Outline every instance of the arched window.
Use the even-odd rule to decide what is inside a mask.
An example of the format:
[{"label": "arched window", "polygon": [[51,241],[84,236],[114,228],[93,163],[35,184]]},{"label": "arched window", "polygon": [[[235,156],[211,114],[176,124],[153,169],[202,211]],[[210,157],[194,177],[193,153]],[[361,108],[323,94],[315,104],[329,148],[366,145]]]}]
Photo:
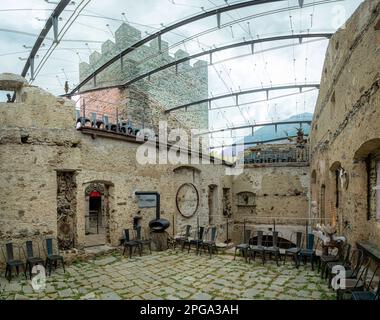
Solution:
[{"label": "arched window", "polygon": [[367,177],[367,220],[374,218],[380,222],[380,139],[372,139],[362,144],[360,148],[356,152],[354,158],[355,161],[365,161],[366,165]]}]

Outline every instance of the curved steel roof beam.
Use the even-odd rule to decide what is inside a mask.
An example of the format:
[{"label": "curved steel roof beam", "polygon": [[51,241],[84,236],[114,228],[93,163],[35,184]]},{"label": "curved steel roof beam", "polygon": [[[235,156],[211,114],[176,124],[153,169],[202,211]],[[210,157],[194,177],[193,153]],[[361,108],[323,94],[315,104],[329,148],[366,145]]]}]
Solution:
[{"label": "curved steel roof beam", "polygon": [[295,121],[286,121],[272,122],[260,123],[256,123],[252,125],[248,125],[219,129],[202,133],[196,134],[196,136],[204,135],[228,131],[243,129],[259,127],[268,126],[275,126],[291,124],[306,124],[311,125],[312,121],[310,120],[297,120],[299,121],[293,120]]},{"label": "curved steel roof beam", "polygon": [[216,52],[222,51],[248,45],[252,46],[252,55],[254,52],[254,45],[258,43],[277,41],[293,39],[299,39],[300,42],[304,38],[326,38],[328,39],[332,37],[333,33],[318,33],[314,34],[295,34],[282,36],[278,36],[245,41],[228,45],[197,53],[172,62],[157,68],[130,80],[123,85],[123,87],[127,87],[132,84],[147,77],[171,67],[176,66],[187,61],[203,56],[207,55],[211,55]]},{"label": "curved steel roof beam", "polygon": [[[298,136],[285,136],[281,138],[276,138],[268,140],[264,140],[246,143],[236,143],[232,144],[215,146],[209,147],[210,150],[216,149],[229,147],[244,146],[255,145],[260,144],[273,142],[280,141],[288,139],[296,138]],[[304,137],[305,137],[309,136],[305,134]]]},{"label": "curved steel roof beam", "polygon": [[217,20],[219,25],[220,17],[221,13],[239,9],[251,6],[283,1],[286,0],[249,0],[251,1],[242,2],[234,4],[228,4],[222,7],[210,10],[175,23],[139,41],[132,46],[124,50],[112,58],[100,67],[87,77],[70,92],[70,95],[74,95],[75,92],[79,91],[79,89],[87,83],[102,71],[122,57],[133,51],[135,49],[143,45],[156,38],[160,38],[164,34],[185,25],[208,17],[217,15],[218,19]]},{"label": "curved steel roof beam", "polygon": [[[310,88],[310,87],[319,89],[320,85],[319,83],[313,83],[311,84],[305,84],[295,85],[297,84],[284,85],[265,87],[255,89],[245,90],[230,93],[217,96],[210,98],[204,99],[186,104],[165,110],[165,113],[168,113],[177,110],[190,107],[196,105],[204,103],[211,103],[212,101],[226,98],[236,96],[236,103],[238,106],[238,97],[241,95],[251,94],[261,92],[267,92],[275,90],[297,89],[297,87],[300,91],[304,88]],[[209,107],[210,110],[210,104]]]},{"label": "curved steel roof beam", "polygon": [[[52,26],[56,23],[57,19],[59,16],[70,2],[70,0],[61,0],[56,7],[47,21],[45,25],[37,39],[32,49],[28,58],[21,74],[24,78],[25,77],[29,69],[33,63],[35,57],[39,49],[50,30]],[[56,34],[56,29],[55,32]]]}]

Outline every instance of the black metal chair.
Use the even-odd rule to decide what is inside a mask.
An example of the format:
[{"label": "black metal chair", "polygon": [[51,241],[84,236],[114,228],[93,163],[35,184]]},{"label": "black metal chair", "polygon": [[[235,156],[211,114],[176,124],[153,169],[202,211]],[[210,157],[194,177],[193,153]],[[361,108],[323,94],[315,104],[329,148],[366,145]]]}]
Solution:
[{"label": "black metal chair", "polygon": [[151,239],[145,236],[143,239],[142,234],[142,228],[141,226],[137,226],[135,230],[136,230],[136,237],[134,241],[136,241],[140,246],[141,252],[143,251],[143,247],[144,245],[149,247],[150,254],[151,252],[152,254],[151,245]]},{"label": "black metal chair", "polygon": [[185,228],[185,232],[182,234],[176,237],[175,237],[174,241],[175,239],[174,249],[176,249],[176,247],[177,243],[181,245],[182,252],[183,251],[185,243],[188,239],[189,239],[192,226],[190,225],[186,225]]},{"label": "black metal chair", "polygon": [[238,250],[240,251],[245,258],[245,260],[247,263],[248,255],[249,242],[251,234],[251,230],[247,229],[245,229],[243,235],[243,243],[240,244],[235,247],[234,257],[234,261],[236,258],[236,254]]},{"label": "black metal chair", "polygon": [[357,278],[345,278],[344,280],[345,284],[344,288],[340,288],[336,290],[337,296],[337,300],[346,300],[344,295],[348,295],[349,298],[351,298],[352,292],[365,291],[365,290],[369,291],[369,285],[372,281],[372,280],[374,276],[373,274],[371,281],[369,283],[367,282],[368,274],[369,269],[371,261],[370,259],[366,257],[365,262]]},{"label": "black metal chair", "polygon": [[291,247],[285,250],[284,257],[284,263],[285,265],[287,255],[288,256],[292,256],[295,264],[297,267],[297,257],[302,247],[303,235],[303,233],[301,232],[292,232],[291,236],[290,237],[290,241],[295,244]]},{"label": "black metal chair", "polygon": [[263,264],[265,263],[265,249],[264,236],[264,232],[260,230],[259,229],[256,233],[256,245],[253,244],[249,246],[248,251],[248,253],[249,259],[248,261],[249,263],[252,257],[254,261],[256,257],[256,254],[260,254],[261,255]]},{"label": "black metal chair", "polygon": [[264,249],[264,255],[268,253],[269,253],[270,257],[270,258],[274,255],[277,266],[279,266],[280,253],[279,238],[279,232],[277,231],[273,231],[272,234],[272,241],[271,246],[265,246]]},{"label": "black metal chair", "polygon": [[[6,262],[5,278],[10,282],[12,278],[12,269],[15,268],[18,276],[20,270],[20,266],[23,267],[23,271],[25,275],[25,265],[23,261],[21,261],[21,251],[20,246],[16,245],[15,245],[11,242],[9,242],[5,244],[5,254],[4,251],[3,245],[1,249]],[[18,249],[17,252],[18,253],[15,258],[15,247]]]},{"label": "black metal chair", "polygon": [[36,242],[37,250],[38,251],[37,255],[34,254],[33,241],[29,240],[25,242],[25,247],[26,251],[24,251],[24,253],[26,261],[25,275],[26,277],[26,269],[27,271],[28,269],[30,278],[32,278],[32,268],[36,265],[44,265],[44,260],[41,256],[40,247],[38,243],[39,242]]},{"label": "black metal chair", "polygon": [[378,286],[376,292],[366,291],[362,291],[352,292],[352,300],[372,300],[372,301],[376,300],[380,300],[380,282],[379,280]]},{"label": "black metal chair", "polygon": [[344,264],[345,266],[348,262],[350,254],[351,249],[351,245],[347,243],[345,244],[344,244],[342,248],[335,248],[337,252],[334,254],[330,254],[326,255],[322,254],[319,260],[318,265],[318,272],[322,271],[321,272],[321,277],[323,278],[327,277],[327,270],[326,268],[328,263],[332,263],[339,262],[339,264]]},{"label": "black metal chair", "polygon": [[[380,300],[380,281],[378,281],[377,285],[377,289],[373,292],[369,290],[367,291],[353,291],[351,294],[351,299],[354,300],[368,300],[372,301],[376,300]],[[376,271],[375,269],[374,275],[376,274],[378,269],[379,269],[379,266],[377,266]],[[373,276],[371,282],[368,287],[371,288],[372,281],[374,277]]]},{"label": "black metal chair", "polygon": [[199,227],[199,229],[194,239],[190,239],[190,238],[184,243],[188,245],[188,254],[190,251],[191,245],[195,245],[196,247],[196,254],[198,254],[203,242],[203,238],[205,229],[205,227],[201,226],[203,227]]},{"label": "black metal chair", "polygon": [[45,242],[46,247],[45,248],[46,258],[44,266],[49,268],[49,276],[51,275],[51,271],[53,264],[55,269],[57,268],[58,262],[60,262],[63,268],[63,269],[65,273],[65,267],[64,260],[63,256],[59,255],[57,251],[58,247],[54,238],[47,238],[46,237]]},{"label": "black metal chair", "polygon": [[[203,249],[207,249],[210,255],[210,259],[212,256],[213,251],[217,251],[216,241],[217,235],[217,227],[215,226],[213,226],[206,231],[206,237],[207,240],[204,240],[201,245]],[[209,233],[211,229],[210,239],[208,239],[207,238],[207,237]]]},{"label": "black metal chair", "polygon": [[127,248],[129,249],[129,257],[131,258],[132,256],[133,248],[135,248],[135,252],[137,248],[139,251],[140,257],[142,254],[142,252],[140,244],[134,240],[131,240],[130,237],[129,229],[124,229],[124,233],[123,231],[124,236],[124,240],[123,244],[124,246],[123,255],[124,255]]},{"label": "black metal chair", "polygon": [[314,264],[316,260],[316,248],[318,244],[318,240],[316,241],[315,242],[315,237],[313,233],[308,233],[306,237],[306,247],[300,250],[297,256],[297,268],[299,268],[300,262],[300,260],[303,260],[305,265],[306,265],[307,259],[310,259],[312,270],[314,270]]},{"label": "black metal chair", "polygon": [[333,275],[332,271],[335,266],[339,266],[340,265],[344,267],[345,269],[345,274],[346,278],[351,278],[353,279],[357,277],[359,273],[363,263],[364,261],[365,263],[363,251],[358,249],[352,251],[351,256],[346,259],[346,257],[343,261],[331,262],[327,263],[326,268],[326,277],[328,280],[328,284],[330,288],[331,286],[331,282]]}]

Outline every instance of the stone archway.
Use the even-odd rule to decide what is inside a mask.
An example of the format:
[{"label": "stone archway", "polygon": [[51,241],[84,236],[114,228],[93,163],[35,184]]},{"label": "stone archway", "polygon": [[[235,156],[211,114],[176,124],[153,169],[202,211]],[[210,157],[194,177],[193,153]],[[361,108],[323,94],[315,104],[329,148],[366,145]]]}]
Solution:
[{"label": "stone archway", "polygon": [[110,242],[109,225],[109,214],[110,210],[109,203],[109,186],[102,182],[92,182],[85,188],[85,199],[86,203],[85,218],[85,247],[103,245]]}]

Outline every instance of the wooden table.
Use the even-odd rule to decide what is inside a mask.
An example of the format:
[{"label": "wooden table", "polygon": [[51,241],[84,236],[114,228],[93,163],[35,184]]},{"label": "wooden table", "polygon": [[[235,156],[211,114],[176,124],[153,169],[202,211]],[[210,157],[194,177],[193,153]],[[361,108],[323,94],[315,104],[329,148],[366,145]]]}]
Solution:
[{"label": "wooden table", "polygon": [[357,247],[362,250],[363,250],[364,254],[372,259],[378,264],[380,264],[380,246],[376,245],[372,243],[363,241],[364,242],[357,242]]}]

